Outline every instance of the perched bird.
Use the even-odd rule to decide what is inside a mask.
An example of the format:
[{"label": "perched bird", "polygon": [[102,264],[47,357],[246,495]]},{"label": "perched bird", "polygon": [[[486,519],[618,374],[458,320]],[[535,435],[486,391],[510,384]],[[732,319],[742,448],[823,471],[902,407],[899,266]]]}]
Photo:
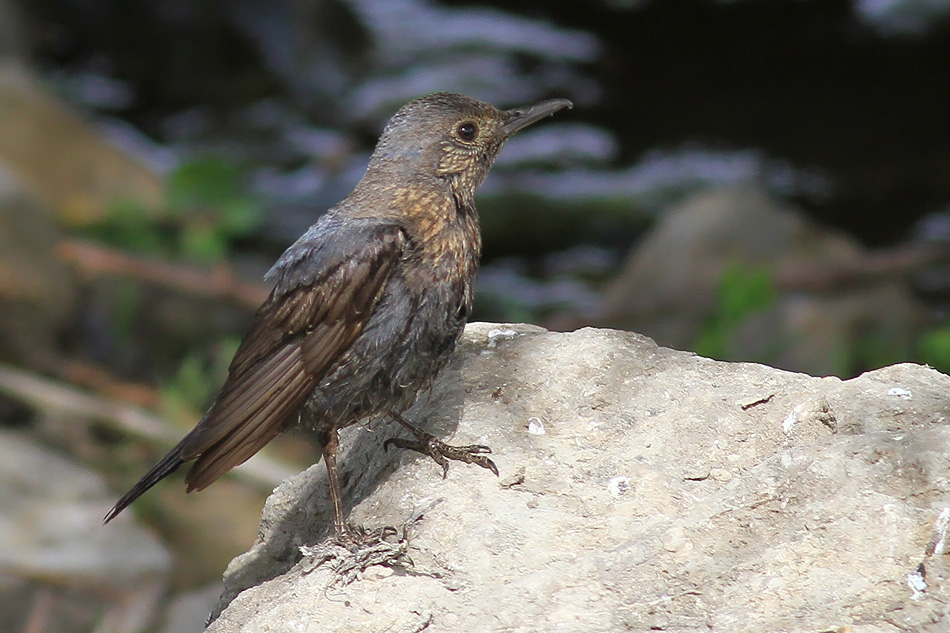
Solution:
[{"label": "perched bird", "polygon": [[572,104],[566,99],[547,100],[528,107],[504,110],[459,94],[437,93],[416,99],[400,109],[386,125],[364,175],[353,191],[324,215],[282,255],[266,276],[275,286],[258,311],[230,365],[226,381],[198,425],[116,503],[103,520],[108,523],[138,497],[185,462],[194,461],[186,477],[187,492],[204,489],[229,470],[247,460],[280,433],[299,423],[316,432],[328,471],[336,534],[347,534],[337,473],[338,430],[363,420],[389,415],[417,438],[390,440],[394,445],[430,454],[447,471],[449,459],[474,463],[498,473],[486,446],[450,447],[405,420],[402,414],[446,365],[470,313],[481,244],[479,221],[473,197],[506,140],[519,130]]}]

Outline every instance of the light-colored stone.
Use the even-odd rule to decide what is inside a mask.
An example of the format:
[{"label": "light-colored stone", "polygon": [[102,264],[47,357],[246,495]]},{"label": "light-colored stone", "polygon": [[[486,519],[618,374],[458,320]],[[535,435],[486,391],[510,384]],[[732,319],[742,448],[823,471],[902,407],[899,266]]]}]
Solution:
[{"label": "light-colored stone", "polygon": [[165,609],[166,617],[161,629],[161,633],[199,633],[204,630],[207,618],[215,604],[221,591],[220,583],[214,583],[213,585],[178,595],[171,599]]},{"label": "light-colored stone", "polygon": [[75,280],[67,265],[56,256],[55,247],[63,236],[50,208],[25,191],[10,172],[0,162],[0,306],[0,356],[31,366],[42,366],[53,354],[61,329],[74,308],[76,293]]},{"label": "light-colored stone", "polygon": [[[492,337],[498,326],[475,323],[468,328],[456,361],[410,416],[459,444],[490,444],[502,478],[470,465],[452,464],[447,480],[430,460],[382,450],[381,443],[397,430],[382,425],[348,431],[344,481],[353,521],[368,527],[400,523],[424,509],[410,533],[413,570],[330,587],[331,572],[300,560],[298,546],[320,540],[332,525],[322,463],[281,485],[266,503],[259,544],[229,566],[222,612],[208,630],[220,633],[410,630],[443,631],[702,631],[706,632],[850,630],[854,633],[947,631],[950,588],[945,539],[950,516],[950,376],[910,363],[888,367],[845,381],[790,373],[755,364],[722,363],[664,348],[637,334],[588,329],[562,335],[527,326],[505,326],[515,335]],[[546,434],[529,433],[525,420],[543,418]],[[503,480],[523,467],[523,481]]]},{"label": "light-colored stone", "polygon": [[[631,253],[622,271],[605,291],[605,308],[595,323],[645,333],[662,345],[682,349],[695,349],[705,328],[713,328],[724,340],[720,358],[735,360],[759,359],[777,367],[819,375],[845,375],[873,355],[901,358],[912,352],[920,331],[929,325],[927,311],[899,278],[883,277],[850,284],[832,283],[833,293],[813,279],[814,271],[838,271],[857,267],[869,253],[852,238],[812,222],[798,209],[774,198],[759,187],[745,186],[707,190],[668,210]],[[775,295],[770,304],[750,309],[739,321],[710,326],[710,322],[727,310],[719,293],[726,272],[736,268],[746,274],[765,274]]]},{"label": "light-colored stone", "polygon": [[101,219],[114,203],[133,200],[146,209],[156,209],[162,201],[164,184],[161,177],[145,165],[108,142],[96,129],[52,95],[25,66],[10,59],[0,59],[0,163],[10,170],[31,194],[54,210],[64,222],[75,224]]},{"label": "light-colored stone", "polygon": [[[101,518],[115,498],[100,476],[15,433],[4,431],[0,433],[0,575],[9,585],[9,595],[20,594],[21,600],[3,602],[2,610],[11,609],[13,614],[0,613],[2,621],[26,617],[31,603],[43,613],[51,631],[88,631],[96,623],[103,628],[97,630],[131,633],[142,630],[151,621],[170,574],[171,557],[155,536],[124,516],[104,527]],[[10,630],[26,630],[22,623]]]}]

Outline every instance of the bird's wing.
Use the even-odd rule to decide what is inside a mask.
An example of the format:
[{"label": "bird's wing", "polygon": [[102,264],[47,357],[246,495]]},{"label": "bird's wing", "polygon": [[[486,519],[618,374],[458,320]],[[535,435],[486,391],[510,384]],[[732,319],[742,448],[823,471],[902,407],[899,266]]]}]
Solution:
[{"label": "bird's wing", "polygon": [[189,491],[203,489],[231,468],[244,462],[288,426],[317,382],[327,374],[352,344],[368,320],[404,248],[407,239],[400,226],[355,223],[302,237],[275,266],[277,282],[274,290],[257,313],[229,368],[229,375],[205,417],[182,444],[180,457],[183,462],[198,458],[185,479]]}]

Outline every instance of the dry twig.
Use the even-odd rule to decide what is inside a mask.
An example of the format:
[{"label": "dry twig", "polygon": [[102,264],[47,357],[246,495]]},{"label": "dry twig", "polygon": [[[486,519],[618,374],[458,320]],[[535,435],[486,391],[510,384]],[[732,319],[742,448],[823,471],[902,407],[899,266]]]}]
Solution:
[{"label": "dry twig", "polygon": [[262,285],[243,282],[237,279],[232,269],[225,265],[216,266],[210,271],[129,254],[81,240],[66,239],[57,244],[56,251],[61,259],[77,268],[84,276],[91,278],[106,275],[132,276],[142,280],[198,296],[227,299],[255,309],[266,299],[270,289]]},{"label": "dry twig", "polygon": [[[168,427],[164,419],[133,405],[109,400],[82,391],[64,383],[52,380],[8,365],[0,364],[0,391],[10,397],[39,410],[80,420],[96,420],[126,434],[147,440],[163,448],[169,448],[178,442],[178,433]],[[295,472],[279,462],[259,454],[233,471],[235,475],[256,486],[268,491]]]}]

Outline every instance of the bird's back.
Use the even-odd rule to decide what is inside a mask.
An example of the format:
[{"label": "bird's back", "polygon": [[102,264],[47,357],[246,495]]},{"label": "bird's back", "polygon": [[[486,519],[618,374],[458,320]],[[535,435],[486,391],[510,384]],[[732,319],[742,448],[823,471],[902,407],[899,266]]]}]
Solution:
[{"label": "bird's back", "polygon": [[[365,326],[335,368],[315,384],[304,410],[304,423],[318,430],[341,428],[359,420],[392,411],[400,412],[412,404],[420,391],[426,389],[447,363],[462,332],[470,312],[481,242],[477,215],[472,202],[468,208],[458,208],[451,197],[442,196],[429,204],[400,212],[399,224],[407,236],[405,249]],[[381,217],[380,224],[391,221]]]}]

